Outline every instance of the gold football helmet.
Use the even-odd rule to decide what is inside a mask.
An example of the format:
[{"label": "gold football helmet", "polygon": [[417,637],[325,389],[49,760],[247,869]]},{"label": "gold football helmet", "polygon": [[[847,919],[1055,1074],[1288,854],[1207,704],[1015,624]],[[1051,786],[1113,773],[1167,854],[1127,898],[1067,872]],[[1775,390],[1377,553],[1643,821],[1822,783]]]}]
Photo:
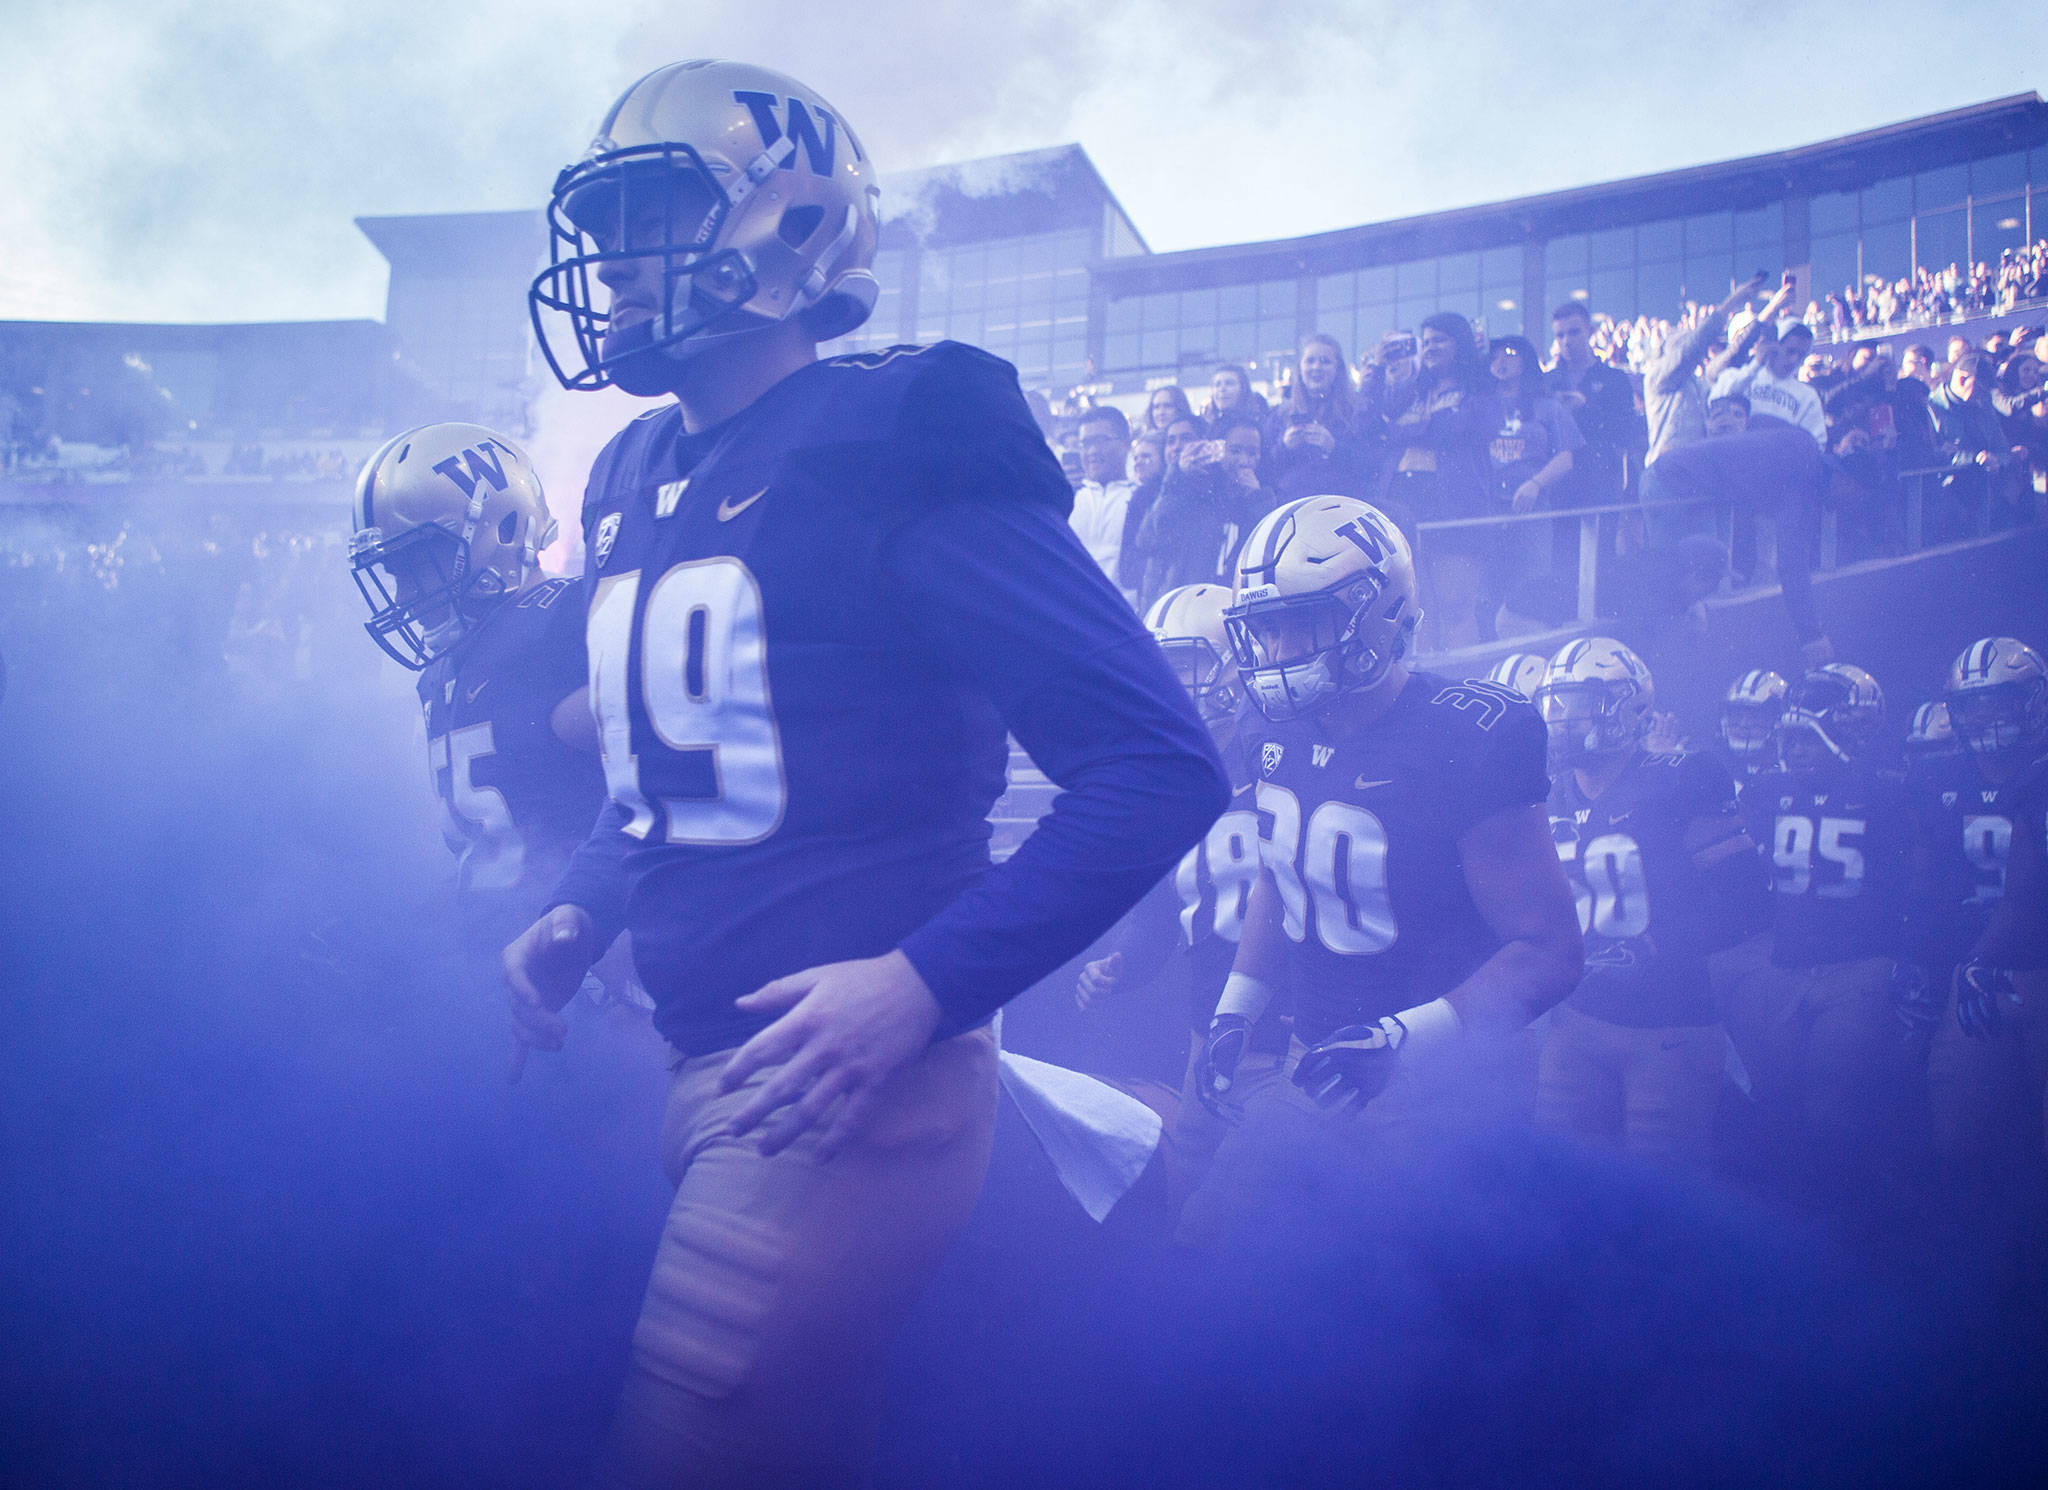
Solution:
[{"label": "gold football helmet", "polygon": [[[683,360],[709,344],[798,316],[819,341],[843,335],[866,321],[880,289],[870,270],[880,229],[877,173],[843,116],[813,91],[783,74],[733,61],[697,60],[669,64],[636,81],[610,108],[584,158],[558,174],[549,207],[550,263],[532,282],[529,301],[540,348],[564,387],[591,389],[614,384],[636,394],[666,391],[664,359]],[[610,297],[600,310],[590,282],[606,262],[642,257],[661,259],[662,304],[643,307],[648,317],[615,328]],[[545,311],[567,318],[574,357],[558,354]]]},{"label": "gold football helmet", "polygon": [[1233,715],[1244,700],[1224,617],[1233,597],[1230,590],[1220,585],[1203,583],[1179,587],[1163,593],[1146,614],[1145,622],[1205,721],[1213,722]]},{"label": "gold football helmet", "polygon": [[1545,722],[1554,764],[1570,765],[1636,747],[1650,731],[1655,689],[1649,669],[1631,649],[1611,638],[1597,636],[1569,642],[1554,655],[1535,700]]},{"label": "gold football helmet", "polygon": [[1728,751],[1748,773],[1754,774],[1775,763],[1778,730],[1790,688],[1785,678],[1773,670],[1753,668],[1735,679],[1724,696],[1720,718],[1720,734]]},{"label": "gold football helmet", "polygon": [[1247,691],[1268,719],[1285,720],[1309,713],[1338,694],[1377,685],[1408,650],[1420,618],[1412,553],[1395,524],[1369,503],[1339,496],[1310,496],[1277,507],[1256,526],[1239,551],[1234,603],[1225,614],[1229,637]]},{"label": "gold football helmet", "polygon": [[1988,637],[1975,642],[1954,660],[1944,694],[1952,727],[1973,752],[1994,755],[2037,744],[2048,732],[2048,666],[2032,647],[2011,637]]},{"label": "gold football helmet", "polygon": [[552,542],[558,527],[547,508],[541,483],[526,455],[502,436],[480,425],[450,422],[420,426],[390,439],[362,468],[356,483],[349,551],[354,579],[372,614],[365,627],[386,653],[408,668],[419,671],[455,645],[505,599],[519,592],[537,568],[539,552]]}]

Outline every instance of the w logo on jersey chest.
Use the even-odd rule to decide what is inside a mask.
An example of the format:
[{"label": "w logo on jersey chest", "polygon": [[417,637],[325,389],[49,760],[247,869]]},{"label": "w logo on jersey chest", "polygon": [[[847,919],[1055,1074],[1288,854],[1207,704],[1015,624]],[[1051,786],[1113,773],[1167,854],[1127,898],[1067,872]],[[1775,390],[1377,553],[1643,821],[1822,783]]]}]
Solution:
[{"label": "w logo on jersey chest", "polygon": [[1270,776],[1281,764],[1284,754],[1284,745],[1274,741],[1262,742],[1261,753],[1261,767],[1262,775]]},{"label": "w logo on jersey chest", "polygon": [[1334,755],[1335,745],[1319,744],[1311,746],[1313,765],[1318,768],[1326,767]]}]

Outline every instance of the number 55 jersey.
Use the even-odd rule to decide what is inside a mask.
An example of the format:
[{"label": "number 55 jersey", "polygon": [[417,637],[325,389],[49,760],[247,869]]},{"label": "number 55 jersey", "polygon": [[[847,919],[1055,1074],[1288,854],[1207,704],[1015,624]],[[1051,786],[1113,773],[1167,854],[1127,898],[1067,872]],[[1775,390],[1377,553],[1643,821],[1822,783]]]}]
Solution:
[{"label": "number 55 jersey", "polygon": [[1332,733],[1325,709],[1290,723],[1259,723],[1247,745],[1247,758],[1258,777],[1252,789],[1267,859],[1282,903],[1298,1036],[1312,1046],[1343,1025],[1369,1021],[1428,1001],[1457,986],[1502,945],[1471,899],[1459,854],[1459,840],[1471,826],[1497,813],[1542,803],[1547,791],[1544,728],[1529,701],[1505,687],[1414,672],[1384,713],[1356,732]]},{"label": "number 55 jersey", "polygon": [[[611,801],[554,897],[590,910],[604,935],[628,928],[659,1030],[687,1054],[737,1045],[768,1021],[732,1003],[784,974],[901,949],[947,1012],[949,1029],[967,1028],[1091,941],[1166,873],[1223,808],[1228,790],[1210,738],[1150,635],[1066,525],[1071,492],[1006,363],[969,347],[944,343],[820,361],[796,370],[723,425],[691,434],[673,404],[641,416],[613,439],[594,466],[584,508],[589,675]],[[1065,793],[1013,857],[989,869],[987,813],[1004,786],[1008,730]]]},{"label": "number 55 jersey", "polygon": [[604,801],[604,780],[596,757],[567,746],[553,731],[552,711],[586,682],[582,608],[572,580],[545,581],[503,604],[454,650],[437,658],[419,675],[418,690],[425,716],[430,768],[444,809],[443,836],[458,856],[460,885],[467,891],[524,891],[544,896],[590,827]]}]

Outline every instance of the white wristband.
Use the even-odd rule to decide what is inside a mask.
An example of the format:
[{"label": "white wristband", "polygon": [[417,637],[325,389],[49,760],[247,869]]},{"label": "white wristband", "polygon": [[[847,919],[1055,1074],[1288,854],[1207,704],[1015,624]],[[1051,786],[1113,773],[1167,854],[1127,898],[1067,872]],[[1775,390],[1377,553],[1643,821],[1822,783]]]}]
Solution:
[{"label": "white wristband", "polygon": [[1428,1055],[1456,1041],[1462,1033],[1462,1019],[1444,997],[1440,997],[1424,1004],[1401,1012],[1395,1016],[1406,1029],[1406,1037],[1401,1047],[1404,1054]]},{"label": "white wristband", "polygon": [[1273,995],[1272,987],[1254,976],[1233,971],[1228,976],[1215,1010],[1216,1016],[1238,1015],[1253,1023],[1257,1022],[1271,1002]]}]

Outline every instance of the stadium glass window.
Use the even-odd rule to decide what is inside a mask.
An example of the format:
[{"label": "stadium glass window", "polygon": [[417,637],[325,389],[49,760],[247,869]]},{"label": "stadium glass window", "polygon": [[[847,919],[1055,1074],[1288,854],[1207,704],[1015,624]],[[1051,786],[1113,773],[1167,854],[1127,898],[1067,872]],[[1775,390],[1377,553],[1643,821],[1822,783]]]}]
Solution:
[{"label": "stadium glass window", "polygon": [[1479,286],[1479,256],[1475,253],[1447,255],[1438,261],[1438,288],[1440,294],[1476,290]]},{"label": "stadium glass window", "polygon": [[1298,294],[1296,281],[1290,279],[1263,283],[1259,288],[1259,314],[1261,318],[1287,317],[1291,323],[1295,313]]},{"label": "stadium glass window", "polygon": [[1971,259],[1995,264],[2002,251],[2023,247],[2026,242],[2026,202],[2020,195],[1973,203],[1971,210]]},{"label": "stadium glass window", "polygon": [[1567,235],[1549,240],[1544,247],[1545,270],[1548,275],[1561,279],[1582,277],[1588,263],[1586,238],[1582,235]]},{"label": "stadium glass window", "polygon": [[1538,328],[1540,336],[1547,336],[1550,318],[1556,309],[1571,300],[1590,301],[1590,292],[1585,275],[1570,278],[1555,278],[1546,280],[1545,298],[1538,314],[1530,319]]},{"label": "stadium glass window", "polygon": [[1394,305],[1381,303],[1359,306],[1348,351],[1355,362],[1374,349],[1384,333],[1397,329]]},{"label": "stadium glass window", "polygon": [[1587,235],[1587,266],[1594,271],[1632,268],[1634,260],[1634,229],[1620,228]]},{"label": "stadium glass window", "polygon": [[1862,224],[1867,228],[1873,224],[1901,222],[1910,217],[1913,209],[1913,183],[1911,177],[1900,177],[1878,183],[1858,194]]},{"label": "stadium glass window", "polygon": [[1178,333],[1173,330],[1149,331],[1143,334],[1141,344],[1140,365],[1148,367],[1161,366],[1175,366],[1178,362]]},{"label": "stadium glass window", "polygon": [[1475,288],[1471,290],[1444,293],[1439,296],[1436,309],[1441,312],[1454,312],[1475,323],[1483,323],[1482,304],[1479,291]]},{"label": "stadium glass window", "polygon": [[1854,232],[1815,237],[1811,244],[1811,264],[1813,293],[1818,297],[1855,286],[1858,279],[1858,240]]},{"label": "stadium glass window", "polygon": [[1408,304],[1433,303],[1437,290],[1437,267],[1435,259],[1403,263],[1396,266],[1396,302]]},{"label": "stadium glass window", "polygon": [[1123,370],[1132,369],[1142,365],[1142,344],[1140,335],[1136,333],[1105,335],[1104,352],[1104,361],[1106,369]]},{"label": "stadium glass window", "polygon": [[1135,296],[1109,302],[1105,315],[1105,332],[1114,335],[1137,331],[1141,325],[1141,300]]},{"label": "stadium glass window", "polygon": [[1706,255],[1689,254],[1683,265],[1683,295],[1695,301],[1717,303],[1729,293],[1734,275],[1732,251],[1725,249],[1717,253]]},{"label": "stadium glass window", "polygon": [[1326,312],[1349,307],[1355,304],[1357,296],[1357,275],[1350,273],[1319,277],[1317,284],[1317,302],[1319,316]]},{"label": "stadium glass window", "polygon": [[1861,237],[1861,271],[1865,276],[1876,275],[1886,280],[1895,281],[1910,276],[1913,264],[1913,249],[1911,225],[1908,220],[1865,224]]},{"label": "stadium glass window", "polygon": [[1141,297],[1140,322],[1142,329],[1149,332],[1170,329],[1177,324],[1177,297],[1171,292]]},{"label": "stadium glass window", "polygon": [[1693,216],[1685,220],[1685,253],[1688,258],[1712,259],[1713,255],[1726,253],[1733,248],[1733,217],[1731,213],[1721,212]]},{"label": "stadium glass window", "polygon": [[1810,231],[1816,237],[1827,234],[1855,232],[1858,227],[1858,195],[1853,192],[1819,194],[1810,200],[1809,211]]},{"label": "stadium glass window", "polygon": [[2024,190],[2027,180],[2027,153],[2022,151],[1972,162],[1968,168],[1970,194],[1974,197],[2000,196]]},{"label": "stadium glass window", "polygon": [[1213,289],[1182,291],[1179,308],[1179,324],[1184,327],[1201,326],[1212,327],[1219,320],[1219,299],[1217,291]]},{"label": "stadium glass window", "polygon": [[1219,320],[1229,322],[1247,321],[1256,319],[1258,312],[1258,287],[1254,285],[1236,285],[1223,287],[1219,297]]},{"label": "stadium glass window", "polygon": [[2029,170],[2028,178],[2031,185],[2037,188],[2048,188],[2048,147],[2039,147],[2028,152]]},{"label": "stadium glass window", "polygon": [[1760,208],[1734,214],[1733,223],[1735,243],[1738,254],[1749,249],[1766,249],[1781,250],[1784,236],[1784,214],[1782,204],[1772,203]]},{"label": "stadium glass window", "polygon": [[1394,266],[1382,265],[1362,269],[1357,276],[1357,302],[1361,305],[1384,305],[1397,300],[1397,274]]},{"label": "stadium glass window", "polygon": [[1915,219],[1914,250],[1917,266],[1938,271],[1952,264],[1967,268],[1971,260],[1967,231],[1967,213],[1964,209],[1922,214]]},{"label": "stadium glass window", "polygon": [[1633,267],[1594,269],[1589,277],[1590,307],[1597,314],[1604,314],[1617,319],[1634,317],[1638,312]]},{"label": "stadium glass window", "polygon": [[1957,165],[1918,173],[1914,179],[1915,210],[1921,213],[1964,204],[1969,192],[1969,175],[1967,166]]},{"label": "stadium glass window", "polygon": [[1218,327],[1215,358],[1206,360],[1221,360],[1241,364],[1248,364],[1257,354],[1257,324],[1252,322],[1234,322]]},{"label": "stadium glass window", "polygon": [[1681,219],[1668,219],[1639,225],[1637,229],[1636,257],[1638,263],[1663,263],[1681,259],[1684,251],[1684,225]]},{"label": "stadium glass window", "polygon": [[1638,264],[1635,288],[1639,313],[1669,318],[1679,314],[1683,297],[1682,266],[1675,261]]},{"label": "stadium glass window", "polygon": [[1418,331],[1422,321],[1436,310],[1436,300],[1433,295],[1426,299],[1402,300],[1395,302],[1394,311],[1396,324],[1403,330]]}]

